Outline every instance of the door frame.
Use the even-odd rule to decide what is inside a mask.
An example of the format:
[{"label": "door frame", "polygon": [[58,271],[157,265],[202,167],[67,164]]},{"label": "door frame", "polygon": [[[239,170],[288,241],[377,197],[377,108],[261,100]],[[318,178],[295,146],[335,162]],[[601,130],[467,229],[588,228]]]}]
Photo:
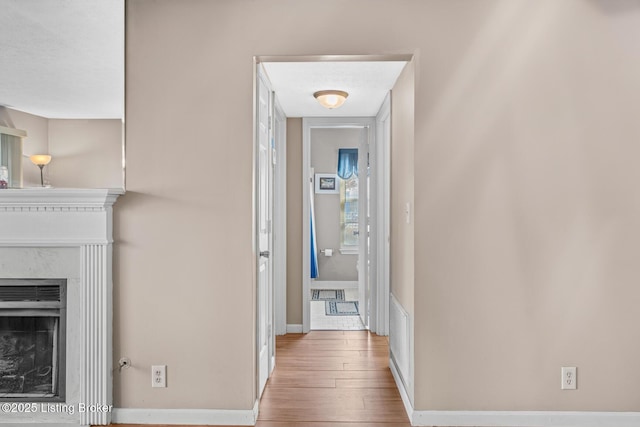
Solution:
[{"label": "door frame", "polygon": [[390,281],[390,210],[391,148],[391,91],[385,98],[376,116],[375,141],[375,146],[371,153],[371,163],[376,173],[372,175],[371,208],[375,213],[372,217],[371,245],[375,248],[375,255],[371,263],[371,275],[375,276],[377,292],[372,292],[372,306],[376,306],[376,311],[370,315],[370,330],[376,334],[385,336],[389,335]]},{"label": "door frame", "polygon": [[[303,125],[302,177],[304,181],[302,187],[303,191],[302,204],[302,273],[303,295],[302,299],[303,309],[303,333],[310,332],[310,290],[311,286],[310,269],[310,225],[309,221],[310,213],[309,205],[310,199],[309,171],[311,167],[311,129],[316,128],[369,128],[368,137],[369,153],[376,148],[375,118],[371,117],[304,117]],[[376,307],[373,306],[374,300],[369,298],[371,304],[369,308],[369,325],[373,324],[371,316],[377,313],[377,304],[385,304],[383,300],[376,301]],[[369,287],[371,293],[378,292],[375,280],[371,280]],[[375,259],[377,248],[372,246],[371,256]],[[359,254],[363,265],[362,258],[366,259],[366,254]],[[371,192],[375,192],[373,186],[375,180],[371,180],[372,185]],[[371,234],[377,233],[371,224]],[[376,174],[375,168],[372,164],[371,172]],[[388,307],[389,299],[387,294],[386,304]],[[366,306],[366,302],[361,302],[361,305]],[[374,273],[369,276],[374,279]],[[366,274],[365,271],[359,274]]]},{"label": "door frame", "polygon": [[274,274],[273,278],[274,298],[274,323],[275,335],[286,335],[286,320],[287,301],[287,187],[286,127],[286,116],[278,101],[277,96],[274,92],[274,111],[273,120],[275,144],[275,151],[273,209],[273,231],[274,247],[273,262]]}]

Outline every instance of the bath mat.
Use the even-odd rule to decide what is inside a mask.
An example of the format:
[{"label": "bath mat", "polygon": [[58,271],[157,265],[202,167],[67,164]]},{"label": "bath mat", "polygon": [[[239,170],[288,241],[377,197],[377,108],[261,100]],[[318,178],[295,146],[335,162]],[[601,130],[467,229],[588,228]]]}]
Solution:
[{"label": "bath mat", "polygon": [[312,300],[325,300],[323,301],[332,300],[337,300],[344,301],[345,295],[345,290],[324,290],[316,289],[312,291]]},{"label": "bath mat", "polygon": [[331,316],[356,316],[359,314],[358,309],[358,301],[325,301],[325,311],[326,315]]}]

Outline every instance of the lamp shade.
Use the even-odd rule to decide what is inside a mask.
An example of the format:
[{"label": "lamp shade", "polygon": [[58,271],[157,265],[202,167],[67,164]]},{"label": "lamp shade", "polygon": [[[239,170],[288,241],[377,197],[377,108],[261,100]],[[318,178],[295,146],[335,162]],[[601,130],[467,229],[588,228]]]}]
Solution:
[{"label": "lamp shade", "polygon": [[348,92],[337,90],[322,90],[314,93],[314,96],[321,105],[326,108],[331,109],[337,108],[344,104],[345,101],[348,96]]},{"label": "lamp shade", "polygon": [[42,154],[31,155],[30,158],[31,162],[35,165],[45,165],[49,164],[51,160],[51,156],[50,155]]}]

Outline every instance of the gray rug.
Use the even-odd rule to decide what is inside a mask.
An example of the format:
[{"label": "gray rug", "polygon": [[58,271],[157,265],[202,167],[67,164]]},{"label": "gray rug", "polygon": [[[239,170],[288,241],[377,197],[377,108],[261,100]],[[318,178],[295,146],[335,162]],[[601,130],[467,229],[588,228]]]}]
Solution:
[{"label": "gray rug", "polygon": [[327,316],[356,316],[359,314],[358,309],[358,301],[325,301],[325,312]]},{"label": "gray rug", "polygon": [[322,300],[326,301],[331,300],[337,300],[344,301],[345,297],[345,290],[322,290],[316,289],[312,291],[312,300]]}]

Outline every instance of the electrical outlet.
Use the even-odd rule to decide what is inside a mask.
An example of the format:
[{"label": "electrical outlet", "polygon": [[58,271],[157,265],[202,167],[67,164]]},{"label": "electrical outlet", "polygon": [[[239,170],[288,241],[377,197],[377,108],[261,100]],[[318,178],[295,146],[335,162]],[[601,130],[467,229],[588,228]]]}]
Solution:
[{"label": "electrical outlet", "polygon": [[157,387],[162,388],[166,387],[166,365],[155,365],[151,367],[152,387]]},{"label": "electrical outlet", "polygon": [[577,367],[562,367],[561,370],[562,378],[561,389],[566,390],[573,390],[577,389]]}]

